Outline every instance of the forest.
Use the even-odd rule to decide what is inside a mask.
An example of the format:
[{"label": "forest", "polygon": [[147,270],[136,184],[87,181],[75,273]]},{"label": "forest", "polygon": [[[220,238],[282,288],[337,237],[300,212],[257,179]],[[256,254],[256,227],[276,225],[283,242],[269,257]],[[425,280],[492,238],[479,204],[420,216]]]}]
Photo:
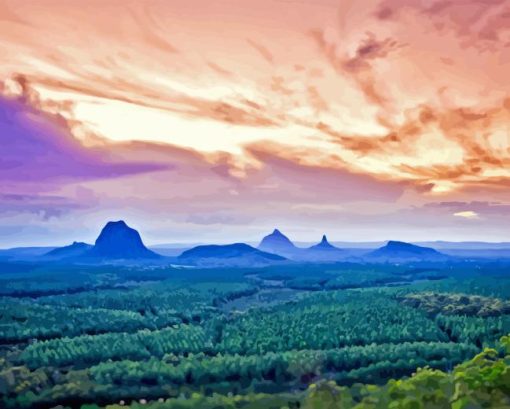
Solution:
[{"label": "forest", "polygon": [[6,265],[0,280],[0,406],[7,408],[175,408],[433,408],[510,407],[510,341],[510,311],[510,278],[505,266],[463,264],[447,266],[358,265],[339,263],[248,268],[187,269],[172,267],[97,267],[57,266],[55,271],[44,265]]}]

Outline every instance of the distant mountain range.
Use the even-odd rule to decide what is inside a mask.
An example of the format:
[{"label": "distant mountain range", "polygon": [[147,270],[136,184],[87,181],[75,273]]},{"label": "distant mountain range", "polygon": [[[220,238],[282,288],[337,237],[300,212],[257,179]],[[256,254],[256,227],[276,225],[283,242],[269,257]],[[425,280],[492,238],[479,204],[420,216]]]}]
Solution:
[{"label": "distant mountain range", "polygon": [[432,248],[420,246],[409,243],[398,241],[390,241],[375,250],[368,250],[354,253],[334,246],[328,241],[326,236],[324,235],[319,243],[307,248],[297,247],[290,239],[276,228],[270,235],[264,237],[259,246],[259,249],[282,255],[294,261],[315,262],[332,262],[336,261],[395,262],[428,261],[440,261],[448,259],[448,256]]},{"label": "distant mountain range", "polygon": [[0,249],[0,258],[15,259],[28,259],[36,257],[44,256],[46,254],[50,251],[58,248],[54,246],[45,246],[43,247],[17,247],[5,249]]},{"label": "distant mountain range", "polygon": [[307,248],[302,248],[298,247],[286,236],[280,231],[280,230],[275,229],[272,233],[264,237],[258,247],[259,249],[273,253],[278,254],[295,261],[312,262],[330,262],[343,260],[349,255],[342,250],[329,243],[326,236],[324,235],[319,243]]},{"label": "distant mountain range", "polygon": [[[452,255],[496,258],[499,257],[510,257],[510,242],[479,242],[471,241],[460,242],[438,241],[424,241],[420,242],[408,242],[411,244],[424,247],[429,247],[439,251],[445,254]],[[377,249],[386,245],[389,241],[358,242],[336,241],[329,241],[330,244],[344,251],[349,254],[363,254]],[[159,244],[148,247],[157,253],[172,256],[180,254],[184,251],[199,245],[207,245],[207,243],[195,242],[197,243],[173,243]],[[299,249],[308,248],[317,244],[312,242],[293,241],[294,246]],[[33,252],[43,253],[48,251],[52,248],[33,248]],[[253,242],[247,241],[246,244],[257,247],[260,242]],[[27,248],[20,248],[19,251],[23,251],[32,252]],[[0,250],[0,255],[4,252],[8,250]]]},{"label": "distant mountain range", "polygon": [[156,253],[145,246],[139,233],[121,220],[108,222],[101,231],[94,245],[81,242],[74,242],[70,245],[62,247],[31,247],[0,250],[0,258],[23,260],[28,259],[55,261],[96,263],[123,260],[131,262],[162,262],[185,265],[210,266],[262,266],[276,263],[295,262],[344,262],[383,263],[439,262],[451,259],[487,259],[510,258],[510,243],[494,243],[472,242],[457,243],[447,242],[427,242],[430,246],[420,245],[398,241],[363,243],[344,243],[345,247],[340,248],[329,242],[325,234],[317,244],[299,247],[278,229],[263,238],[257,248],[245,243],[240,243],[221,245],[201,245],[190,248],[175,248],[159,246]]},{"label": "distant mountain range", "polygon": [[[272,233],[264,237],[257,248],[244,243],[239,243],[224,245],[200,245],[184,251],[177,257],[172,253],[174,261],[178,264],[185,264],[201,266],[262,266],[286,261],[303,262],[334,262],[338,261],[399,262],[422,261],[440,261],[449,257],[434,249],[397,241],[390,241],[385,245],[375,250],[362,252],[355,255],[351,252],[333,246],[324,234],[320,242],[307,248],[298,247],[278,229],[274,229]],[[113,260],[149,260],[163,257],[147,248],[143,243],[139,233],[130,227],[123,221],[108,222],[101,232],[94,245],[78,242],[52,250],[46,254],[46,258],[57,259],[78,259],[90,261],[95,259],[104,261]]]}]

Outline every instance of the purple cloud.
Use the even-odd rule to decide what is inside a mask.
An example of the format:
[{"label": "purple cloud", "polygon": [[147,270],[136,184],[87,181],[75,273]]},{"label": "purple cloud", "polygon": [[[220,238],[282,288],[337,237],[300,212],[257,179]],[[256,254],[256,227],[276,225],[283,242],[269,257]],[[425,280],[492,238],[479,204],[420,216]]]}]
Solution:
[{"label": "purple cloud", "polygon": [[169,167],[167,165],[155,164],[148,161],[144,162],[129,162],[117,160],[105,151],[98,148],[86,148],[72,136],[64,119],[56,115],[52,116],[38,111],[27,105],[20,99],[11,99],[0,96],[0,182],[4,183],[43,183],[90,180],[115,177],[130,174],[142,173]]}]

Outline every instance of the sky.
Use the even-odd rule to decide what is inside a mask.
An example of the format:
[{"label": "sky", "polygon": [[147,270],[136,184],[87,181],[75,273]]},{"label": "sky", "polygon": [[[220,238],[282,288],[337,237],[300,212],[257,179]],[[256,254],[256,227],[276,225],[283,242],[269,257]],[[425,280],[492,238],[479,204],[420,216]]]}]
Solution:
[{"label": "sky", "polygon": [[0,247],[65,244],[75,240],[92,242],[106,221],[122,219],[139,230],[148,244],[169,243],[256,241],[277,227],[296,241],[318,241],[324,232],[331,240],[348,241],[398,240],[510,241],[510,0],[100,0],[0,0]]}]

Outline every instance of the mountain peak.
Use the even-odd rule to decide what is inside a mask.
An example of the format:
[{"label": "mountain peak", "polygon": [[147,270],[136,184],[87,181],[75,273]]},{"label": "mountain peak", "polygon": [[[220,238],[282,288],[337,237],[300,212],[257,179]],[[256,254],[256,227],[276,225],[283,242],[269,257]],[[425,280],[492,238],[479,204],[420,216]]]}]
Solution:
[{"label": "mountain peak", "polygon": [[93,256],[98,257],[124,259],[143,258],[154,258],[159,256],[146,248],[142,241],[141,237],[138,231],[128,226],[122,219],[118,221],[110,221],[105,225],[97,239],[93,248],[90,253]]},{"label": "mountain peak", "polygon": [[124,220],[120,220],[116,221],[110,221],[104,226],[103,230],[109,228],[130,228],[126,223]]},{"label": "mountain peak", "polygon": [[329,242],[326,235],[324,234],[322,237],[321,241],[317,244],[311,247],[311,249],[318,250],[340,250],[338,249],[329,243]]},{"label": "mountain peak", "polygon": [[410,243],[399,241],[391,240],[387,242],[386,247],[391,248],[405,248],[410,249],[414,247],[418,247],[420,246],[416,246]]},{"label": "mountain peak", "polygon": [[283,252],[294,251],[295,247],[288,237],[283,234],[280,230],[274,229],[272,233],[264,237],[258,247],[258,249],[267,252],[279,254],[279,252]]},{"label": "mountain peak", "polygon": [[316,245],[316,247],[323,248],[333,248],[333,246],[328,242],[327,238],[328,237],[324,234],[319,244]]}]

